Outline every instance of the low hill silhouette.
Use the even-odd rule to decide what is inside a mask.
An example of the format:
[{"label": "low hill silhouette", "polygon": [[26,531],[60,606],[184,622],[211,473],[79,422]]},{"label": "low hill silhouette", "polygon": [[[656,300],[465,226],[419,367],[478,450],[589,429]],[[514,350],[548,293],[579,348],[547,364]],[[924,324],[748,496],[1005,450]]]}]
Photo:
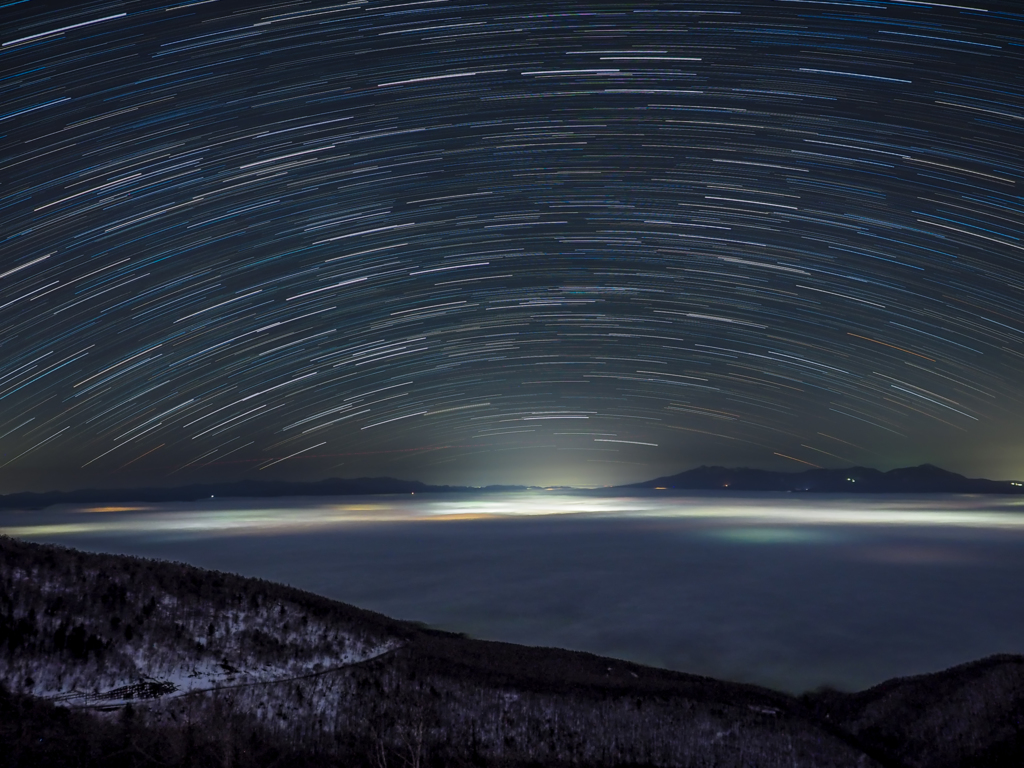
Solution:
[{"label": "low hill silhouette", "polygon": [[348,479],[333,478],[310,482],[240,480],[233,482],[188,485],[172,487],[102,488],[46,492],[26,492],[0,495],[0,509],[39,509],[58,504],[146,502],[150,503],[195,501],[212,498],[268,498],[294,496],[346,496],[427,493],[483,493],[525,490],[524,486],[497,485],[482,487],[435,485],[386,477]]}]

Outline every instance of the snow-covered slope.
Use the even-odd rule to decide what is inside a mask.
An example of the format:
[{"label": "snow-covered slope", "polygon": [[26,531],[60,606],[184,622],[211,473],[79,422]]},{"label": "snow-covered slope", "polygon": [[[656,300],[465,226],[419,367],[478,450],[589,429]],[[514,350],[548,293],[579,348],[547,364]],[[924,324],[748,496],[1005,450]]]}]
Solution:
[{"label": "snow-covered slope", "polygon": [[[399,621],[276,584],[181,565],[35,545],[0,537],[0,715],[0,743],[18,744],[22,758],[4,765],[39,764],[26,757],[55,742],[76,765],[105,765],[105,754],[137,755],[144,765],[158,750],[160,765],[261,766],[290,753],[296,765],[652,766],[858,766],[865,768],[913,763],[912,754],[892,758],[899,735],[887,735],[885,744],[871,742],[873,731],[838,725],[842,717],[856,725],[864,717],[846,712],[855,696],[800,700],[777,692],[573,652],[480,641]],[[1016,755],[1013,731],[970,726],[970,754]],[[52,738],[58,725],[68,738]]]},{"label": "snow-covered slope", "polygon": [[71,550],[49,552],[42,558],[25,557],[23,548],[7,546],[0,561],[0,601],[10,653],[0,655],[0,676],[11,689],[69,705],[112,704],[139,698],[172,697],[199,690],[280,681],[324,672],[376,657],[397,647],[400,642],[375,615],[262,581],[138,559],[77,553]]}]

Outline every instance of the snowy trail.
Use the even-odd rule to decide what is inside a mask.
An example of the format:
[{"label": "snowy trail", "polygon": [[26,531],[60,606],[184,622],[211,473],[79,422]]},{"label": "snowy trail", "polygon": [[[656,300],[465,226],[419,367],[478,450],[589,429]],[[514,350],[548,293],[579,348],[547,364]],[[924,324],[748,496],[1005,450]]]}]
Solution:
[{"label": "snowy trail", "polygon": [[[226,685],[216,685],[206,688],[194,688],[179,690],[164,695],[142,698],[120,699],[107,699],[84,704],[66,704],[71,709],[110,711],[123,707],[129,703],[136,705],[143,705],[217,691],[224,691],[263,686],[269,686],[315,678],[359,666],[392,654],[404,647],[404,645],[397,645],[388,648],[374,655],[323,670],[299,675],[269,680],[256,680]],[[68,693],[48,698],[53,701],[68,702]],[[99,699],[105,695],[101,694],[83,694],[83,696],[93,699]]]}]

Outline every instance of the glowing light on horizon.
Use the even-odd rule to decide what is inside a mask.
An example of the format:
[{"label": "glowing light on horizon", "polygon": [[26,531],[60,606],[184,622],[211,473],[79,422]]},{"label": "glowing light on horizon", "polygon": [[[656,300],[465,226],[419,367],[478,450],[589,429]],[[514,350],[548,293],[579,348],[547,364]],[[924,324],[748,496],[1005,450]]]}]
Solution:
[{"label": "glowing light on horizon", "polygon": [[[784,529],[831,527],[891,528],[896,527],[965,528],[1024,532],[1024,500],[972,496],[941,498],[804,499],[759,497],[745,499],[702,497],[600,497],[550,492],[532,492],[471,498],[415,499],[411,496],[356,503],[315,501],[305,504],[227,500],[203,506],[170,504],[141,507],[72,507],[41,511],[6,513],[20,523],[25,515],[46,520],[0,526],[0,535],[29,538],[92,535],[152,534],[160,536],[287,535],[359,525],[523,519],[559,516],[600,519],[667,519],[736,528],[745,526],[759,534],[728,534],[726,538],[759,538],[763,540],[815,540],[802,533],[785,533]],[[102,520],[68,519],[68,515],[105,511]]]}]

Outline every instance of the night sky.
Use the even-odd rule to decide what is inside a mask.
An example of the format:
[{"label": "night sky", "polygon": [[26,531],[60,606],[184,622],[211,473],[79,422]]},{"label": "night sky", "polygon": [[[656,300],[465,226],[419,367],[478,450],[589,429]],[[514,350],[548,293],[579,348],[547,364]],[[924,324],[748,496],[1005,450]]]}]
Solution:
[{"label": "night sky", "polygon": [[1024,476],[1024,16],[1018,2],[613,2],[63,2],[0,2],[0,286],[0,491],[226,480],[382,475],[449,483],[606,484],[641,480],[707,463],[783,469],[935,463],[955,471],[1004,479]]}]

